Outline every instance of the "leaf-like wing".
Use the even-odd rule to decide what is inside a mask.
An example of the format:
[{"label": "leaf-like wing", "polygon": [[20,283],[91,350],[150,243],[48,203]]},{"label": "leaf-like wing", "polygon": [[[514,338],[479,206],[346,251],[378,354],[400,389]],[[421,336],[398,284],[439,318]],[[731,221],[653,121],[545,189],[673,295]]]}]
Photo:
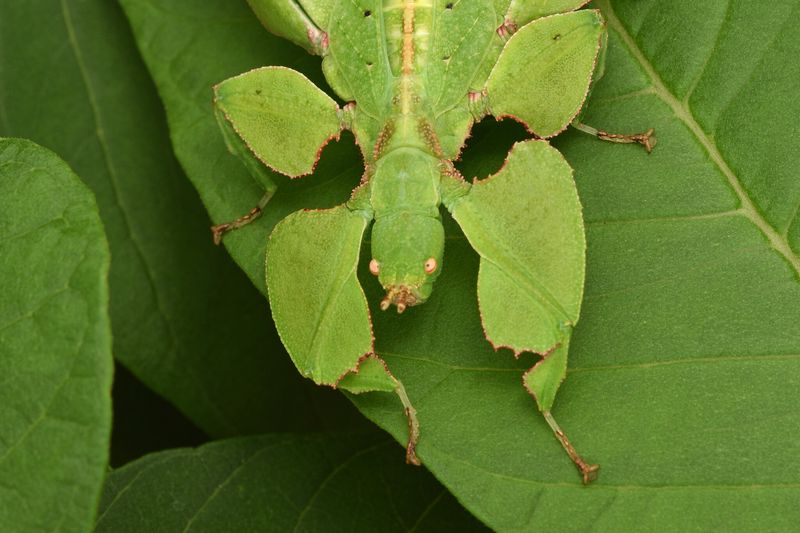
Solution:
[{"label": "leaf-like wing", "polygon": [[[504,45],[496,30],[504,23],[504,12],[491,0],[476,0],[469,2],[452,2],[445,0],[435,0],[431,15],[429,48],[424,56],[425,92],[434,110],[439,113],[465,102],[465,97],[470,90],[481,90]],[[426,20],[418,24],[426,24]]]},{"label": "leaf-like wing", "polygon": [[493,0],[473,0],[469,2],[452,2],[444,0],[435,0],[430,21],[419,20],[417,24],[429,24],[429,45],[423,55],[425,78],[425,94],[436,117],[435,128],[446,157],[455,158],[472,124],[472,116],[468,107],[467,94],[471,91],[481,91],[504,43],[495,30],[503,23],[504,11],[498,11]]},{"label": "leaf-like wing", "polygon": [[583,288],[585,241],[580,206],[570,167],[559,153],[544,141],[527,141],[514,146],[504,167],[499,173],[473,185],[469,193],[451,206],[451,211],[471,244],[481,257],[478,285],[478,297],[485,334],[494,345],[510,348],[516,352],[529,351],[545,353],[566,339],[579,316]]},{"label": "leaf-like wing", "polygon": [[508,42],[488,80],[487,89],[491,114],[498,118],[509,116],[524,123],[529,131],[541,137],[550,137],[563,131],[579,112],[587,95],[604,31],[604,24],[598,11],[587,10],[544,18],[527,25],[514,34]]},{"label": "leaf-like wing", "polygon": [[[390,90],[393,79],[387,47],[386,24],[383,15],[383,2],[379,0],[364,0],[357,2],[350,0],[338,0],[328,23],[329,46],[322,65],[327,79],[333,89],[345,100],[355,100],[361,112],[375,118],[383,117],[391,100]],[[402,10],[396,11],[402,16]]]},{"label": "leaf-like wing", "polygon": [[319,384],[335,385],[346,373],[355,370],[363,357],[373,352],[373,339],[370,317],[366,299],[357,278],[356,271],[362,238],[369,219],[343,206],[327,210],[298,211],[281,221],[272,232],[267,247],[266,275],[268,292],[273,316],[282,340],[299,371]]}]

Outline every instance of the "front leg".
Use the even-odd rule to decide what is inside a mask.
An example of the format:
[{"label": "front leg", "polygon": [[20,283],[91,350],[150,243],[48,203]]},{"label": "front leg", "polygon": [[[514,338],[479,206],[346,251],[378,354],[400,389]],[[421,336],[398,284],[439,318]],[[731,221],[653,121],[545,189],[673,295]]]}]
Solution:
[{"label": "front leg", "polygon": [[375,352],[371,318],[366,298],[356,274],[363,234],[372,216],[363,210],[352,210],[346,204],[331,209],[297,211],[278,223],[269,238],[266,253],[266,281],[271,310],[280,337],[298,370],[316,383],[346,390],[355,394],[378,391],[396,393],[402,403],[409,430],[406,451],[406,462],[420,465],[416,452],[419,430],[416,412],[400,380],[391,374],[385,363]]},{"label": "front leg", "polygon": [[238,219],[213,226],[214,243],[219,243],[225,232],[242,227],[257,218],[277,188],[271,170],[295,178],[312,173],[326,143],[338,137],[344,126],[344,111],[326,94],[300,73],[284,67],[264,67],[224,81],[214,88],[215,113],[229,150],[240,158],[256,181],[264,188],[265,194],[254,209]]}]

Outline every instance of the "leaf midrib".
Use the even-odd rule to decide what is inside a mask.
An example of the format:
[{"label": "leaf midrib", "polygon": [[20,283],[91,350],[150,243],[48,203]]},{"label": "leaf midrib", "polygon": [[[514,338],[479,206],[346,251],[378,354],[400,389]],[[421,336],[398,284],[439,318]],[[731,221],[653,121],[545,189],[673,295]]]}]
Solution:
[{"label": "leaf midrib", "polygon": [[740,210],[765,236],[773,248],[783,256],[794,270],[796,278],[800,279],[800,257],[791,248],[785,235],[767,222],[760,212],[737,176],[725,160],[716,144],[700,125],[688,105],[679,99],[668,89],[653,65],[647,58],[632,36],[619,19],[611,6],[611,0],[596,0],[597,5],[612,28],[617,32],[631,55],[640,65],[649,78],[657,96],[672,109],[676,117],[686,125],[705,149],[713,162],[720,170],[739,199],[741,205]]}]

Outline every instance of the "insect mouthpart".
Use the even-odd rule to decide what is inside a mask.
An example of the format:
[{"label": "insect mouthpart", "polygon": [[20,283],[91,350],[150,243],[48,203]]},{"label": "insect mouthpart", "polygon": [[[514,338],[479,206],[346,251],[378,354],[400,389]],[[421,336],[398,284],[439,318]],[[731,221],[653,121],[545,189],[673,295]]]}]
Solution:
[{"label": "insect mouthpart", "polygon": [[393,304],[397,307],[397,313],[403,313],[406,308],[422,302],[415,290],[405,286],[393,286],[388,289],[386,297],[382,301],[380,305],[381,309],[385,311]]}]

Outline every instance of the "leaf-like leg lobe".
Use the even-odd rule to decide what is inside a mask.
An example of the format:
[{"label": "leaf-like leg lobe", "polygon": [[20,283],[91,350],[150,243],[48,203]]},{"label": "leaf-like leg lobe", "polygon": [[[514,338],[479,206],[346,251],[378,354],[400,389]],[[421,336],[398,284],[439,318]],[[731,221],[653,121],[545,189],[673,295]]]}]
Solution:
[{"label": "leaf-like leg lobe", "polygon": [[356,271],[363,234],[369,221],[362,214],[351,211],[343,205],[331,209],[312,211],[298,211],[288,216],[275,227],[267,243],[266,280],[271,308],[278,332],[286,348],[299,371],[319,384],[335,386],[342,376],[357,369],[363,357],[374,352],[372,326],[366,299],[357,278]]},{"label": "leaf-like leg lobe", "polygon": [[590,0],[512,0],[506,17],[506,21],[516,27],[521,27],[536,19],[555,14],[568,12],[578,9],[588,3]]},{"label": "leaf-like leg lobe", "polygon": [[328,0],[317,0],[313,3],[302,0],[247,0],[249,5],[266,29],[272,33],[291,41],[305,49],[312,54],[323,55],[327,47],[328,36],[320,25],[320,21],[324,20],[332,2]]},{"label": "leaf-like leg lobe", "polygon": [[604,40],[605,28],[598,11],[587,10],[542,18],[524,26],[510,38],[491,74],[486,86],[492,114],[498,118],[509,117],[524,124],[531,133],[543,138],[549,138],[563,131],[577,116],[588,94],[597,59]]},{"label": "leaf-like leg lobe", "polygon": [[496,175],[474,184],[467,194],[463,194],[463,187],[452,188],[459,197],[444,200],[472,246],[481,256],[478,284],[478,295],[482,321],[487,338],[496,347],[508,347],[516,353],[527,351],[544,354],[567,339],[572,327],[578,320],[583,289],[585,243],[580,205],[571,170],[561,155],[545,141],[525,141],[513,147],[504,166]]},{"label": "leaf-like leg lobe", "polygon": [[338,137],[344,125],[339,108],[335,101],[300,73],[286,67],[263,67],[226,80],[215,87],[215,104],[224,135],[237,135],[256,158],[273,170],[291,177],[297,177],[309,174],[313,171],[323,148],[329,141]]}]

